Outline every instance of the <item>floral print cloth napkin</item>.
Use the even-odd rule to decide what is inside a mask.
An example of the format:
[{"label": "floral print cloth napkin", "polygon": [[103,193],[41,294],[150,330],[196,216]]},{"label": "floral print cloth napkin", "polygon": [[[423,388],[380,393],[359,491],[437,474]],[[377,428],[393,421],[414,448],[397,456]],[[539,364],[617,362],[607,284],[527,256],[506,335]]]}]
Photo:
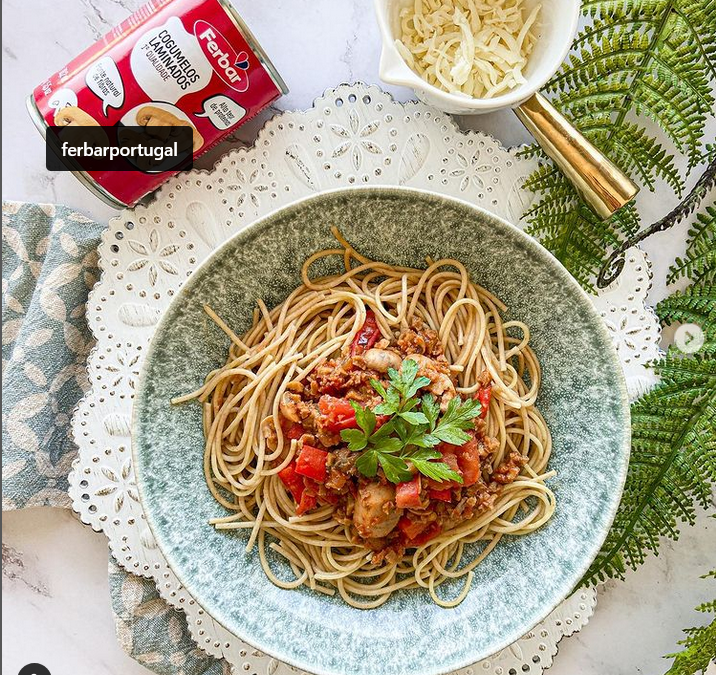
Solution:
[{"label": "floral print cloth napkin", "polygon": [[231,668],[226,661],[212,658],[199,648],[189,633],[183,613],[170,606],[160,597],[155,584],[150,580],[133,575],[118,566],[115,560],[110,555],[109,570],[109,582],[112,605],[115,616],[117,636],[123,649],[141,664],[162,675],[229,675]]},{"label": "floral print cloth napkin", "polygon": [[85,306],[88,292],[98,278],[97,247],[102,227],[83,215],[61,206],[3,202],[2,222],[2,486],[3,510],[33,506],[70,506],[67,477],[76,452],[71,435],[70,423],[73,409],[88,386],[85,364],[92,341],[85,319]]},{"label": "floral print cloth napkin", "polygon": [[[64,206],[3,201],[2,224],[2,510],[36,506],[70,507],[67,478],[77,451],[72,438],[70,421],[75,407],[87,388],[86,359],[94,343],[84,315],[88,293],[99,276],[97,246],[104,226]],[[110,557],[110,593],[120,644],[134,659],[161,675],[228,675],[228,664],[205,655],[191,638],[183,614],[163,602],[152,582],[127,573]]]}]

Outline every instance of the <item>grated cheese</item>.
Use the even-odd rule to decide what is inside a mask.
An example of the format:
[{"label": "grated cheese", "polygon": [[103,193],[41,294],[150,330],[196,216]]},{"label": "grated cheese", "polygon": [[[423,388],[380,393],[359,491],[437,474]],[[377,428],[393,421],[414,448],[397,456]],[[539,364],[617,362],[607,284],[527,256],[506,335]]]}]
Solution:
[{"label": "grated cheese", "polygon": [[541,8],[538,3],[528,14],[524,0],[413,0],[411,5],[400,10],[401,38],[395,42],[399,54],[413,70],[430,84],[454,94],[462,94],[476,98],[490,98],[515,88],[526,81],[523,72],[536,41],[533,30]]}]

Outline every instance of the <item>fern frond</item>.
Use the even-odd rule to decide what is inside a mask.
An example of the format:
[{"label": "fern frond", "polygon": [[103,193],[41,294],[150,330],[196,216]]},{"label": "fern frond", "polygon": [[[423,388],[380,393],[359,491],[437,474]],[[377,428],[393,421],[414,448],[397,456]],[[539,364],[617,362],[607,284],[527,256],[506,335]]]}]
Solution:
[{"label": "fern frond", "polygon": [[657,313],[664,324],[669,325],[673,323],[696,324],[704,330],[705,342],[700,352],[704,354],[716,357],[716,286],[698,286],[692,285],[682,292],[676,292],[660,302],[656,308]]},{"label": "fern frond", "polygon": [[707,285],[716,285],[716,204],[706,208],[704,213],[699,213],[695,222],[688,234],[686,254],[684,258],[677,257],[674,264],[670,269],[667,278],[669,284],[682,277],[688,277],[693,283]]},{"label": "fern frond", "polygon": [[654,367],[662,382],[632,405],[632,454],[624,494],[613,525],[603,547],[584,579],[584,583],[591,583],[611,577],[623,578],[627,567],[634,568],[642,563],[648,551],[657,552],[662,535],[677,539],[679,523],[694,523],[694,502],[706,506],[710,500],[712,486],[716,484],[716,360],[701,355],[685,358],[670,350],[665,359]]},{"label": "fern frond", "polygon": [[661,177],[680,197],[682,189],[682,180],[674,164],[673,158],[652,138],[642,129],[632,123],[625,123],[617,128],[606,132],[611,134],[612,158],[631,174],[638,176],[643,184],[649,187],[652,191],[655,187],[655,177]]},{"label": "fern frond", "polygon": [[632,12],[637,12],[644,16],[648,16],[659,17],[664,10],[668,0],[583,0],[582,5],[582,10],[585,15],[594,17],[604,13],[615,16]]},{"label": "fern frond", "polygon": [[[593,19],[576,38],[571,56],[546,87],[556,107],[572,118],[584,135],[645,187],[653,191],[662,180],[679,196],[683,190],[684,178],[677,169],[673,154],[674,149],[688,158],[688,171],[712,153],[710,146],[702,147],[704,127],[715,108],[712,85],[716,78],[716,3],[712,0],[586,0],[582,5],[583,13]],[[576,193],[551,164],[543,164],[528,180],[527,187],[542,196],[525,216],[532,231],[588,289],[596,268],[593,254],[603,251],[605,256],[611,240],[624,241],[623,231],[631,228],[632,215],[627,218],[630,226],[617,222],[602,223],[588,216]],[[662,143],[648,131],[647,119],[657,124],[669,139]],[[575,241],[589,232],[588,256]],[[537,149],[529,148],[525,154],[543,157]]]},{"label": "fern frond", "polygon": [[549,173],[545,168],[545,173],[533,178],[553,186],[548,196],[536,203],[525,216],[529,222],[526,231],[536,237],[566,266],[581,285],[590,291],[594,291],[592,280],[607,254],[608,249],[617,245],[621,238],[633,235],[638,230],[638,215],[633,204],[622,209],[607,221],[602,221],[576,197],[566,179],[558,172]]},{"label": "fern frond", "polygon": [[665,675],[694,675],[701,671],[705,671],[712,659],[716,659],[716,617],[706,626],[684,630],[688,637],[678,643],[685,646],[682,651],[668,655],[664,658],[674,658],[674,662]]},{"label": "fern frond", "polygon": [[[712,660],[716,660],[716,616],[714,616],[710,624],[701,627],[685,629],[686,638],[678,643],[685,648],[679,652],[666,655],[664,658],[673,658],[674,660],[670,668],[665,675],[694,675],[698,672],[706,670]],[[710,614],[716,614],[716,600],[699,605],[695,610]],[[716,576],[716,570],[702,577],[703,578]]]}]

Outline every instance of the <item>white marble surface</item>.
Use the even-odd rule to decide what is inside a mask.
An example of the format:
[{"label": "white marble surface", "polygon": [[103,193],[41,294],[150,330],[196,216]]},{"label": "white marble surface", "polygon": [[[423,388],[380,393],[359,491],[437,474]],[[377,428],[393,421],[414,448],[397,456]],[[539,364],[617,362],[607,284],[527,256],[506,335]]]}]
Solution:
[{"label": "white marble surface", "polygon": [[[53,673],[78,673],[138,675],[148,672],[122,652],[115,639],[108,597],[106,544],[103,536],[82,527],[70,512],[46,509],[3,514],[3,675],[15,675],[24,664],[34,661],[46,664]],[[3,0],[3,198],[65,203],[103,221],[114,212],[94,198],[69,174],[50,174],[44,168],[44,147],[25,111],[24,100],[34,86],[136,8],[140,0]],[[583,632],[563,642],[551,675],[662,673],[668,666],[660,655],[674,650],[682,627],[697,624],[701,618],[692,608],[714,594],[713,582],[698,579],[712,565],[716,548],[716,523],[700,514],[696,527],[685,529],[679,543],[664,543],[660,557],[652,557],[637,572],[629,573],[625,583],[611,582],[602,589],[596,614]],[[233,0],[288,81],[291,93],[277,103],[276,109],[306,108],[326,88],[347,80],[377,81],[379,43],[370,0]],[[670,262],[682,251],[686,224],[673,231],[651,238],[645,246],[654,264],[653,302],[665,296],[664,276]],[[460,124],[490,132],[507,145],[529,140],[512,114],[508,112],[460,120]],[[655,195],[643,194],[639,203],[645,223],[657,219],[676,204],[675,196],[662,186]],[[232,142],[251,140],[270,111],[236,134]],[[222,145],[201,163],[207,167],[228,145]],[[410,99],[410,90],[391,88],[398,100]],[[707,137],[716,134],[712,119]]]}]

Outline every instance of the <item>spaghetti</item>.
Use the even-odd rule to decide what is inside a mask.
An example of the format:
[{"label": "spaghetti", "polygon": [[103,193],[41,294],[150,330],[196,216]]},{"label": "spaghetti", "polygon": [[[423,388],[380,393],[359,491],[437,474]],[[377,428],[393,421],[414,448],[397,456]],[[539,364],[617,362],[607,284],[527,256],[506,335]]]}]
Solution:
[{"label": "spaghetti", "polygon": [[[457,260],[428,261],[426,270],[393,266],[361,256],[334,228],[339,247],[315,253],[303,264],[302,283],[284,302],[270,311],[260,299],[250,329],[240,338],[207,306],[205,310],[232,342],[225,365],[209,373],[201,389],[173,400],[174,404],[197,398],[202,404],[205,439],[204,470],[208,486],[217,502],[233,513],[210,521],[218,530],[248,530],[247,552],[257,546],[262,567],[273,583],[284,589],[306,586],[332,596],[337,591],[348,604],[361,608],[378,607],[399,589],[423,587],[440,606],[453,607],[466,597],[475,568],[505,535],[523,535],[538,529],[555,510],[555,497],[545,483],[551,446],[550,432],[535,404],[540,384],[540,365],[529,344],[529,329],[523,322],[502,320],[505,307],[492,293],[471,282],[464,266]],[[404,409],[421,410],[440,419],[424,425],[425,416],[371,413],[392,410],[379,393],[400,383],[412,368],[417,398],[403,401]],[[339,275],[311,278],[315,262],[340,255],[345,271]],[[290,579],[273,570],[267,548],[285,558],[294,574]],[[461,409],[471,420],[454,433],[466,442],[458,446],[448,434],[450,418],[458,419]],[[456,597],[444,598],[439,587],[452,578],[465,582]],[[380,460],[372,476],[359,458],[373,447]],[[363,439],[366,416],[375,418],[372,441]],[[423,443],[423,449],[405,442],[406,429]],[[350,449],[363,442],[374,443],[357,452]],[[438,468],[452,478],[436,480]],[[433,437],[442,431],[450,443]]]}]

